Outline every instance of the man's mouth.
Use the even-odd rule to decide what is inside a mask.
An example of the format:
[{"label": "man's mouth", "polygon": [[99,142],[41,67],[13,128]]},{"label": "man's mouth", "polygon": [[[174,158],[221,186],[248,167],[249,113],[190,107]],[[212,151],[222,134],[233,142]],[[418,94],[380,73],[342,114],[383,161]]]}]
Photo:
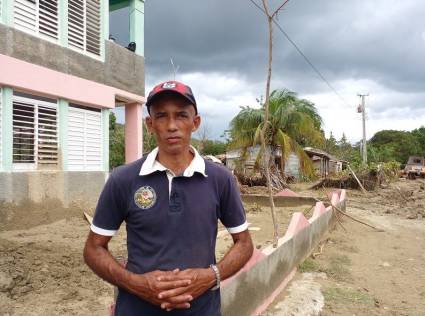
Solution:
[{"label": "man's mouth", "polygon": [[181,137],[175,136],[171,136],[173,137],[167,137],[167,139],[168,143],[176,143],[180,141]]}]

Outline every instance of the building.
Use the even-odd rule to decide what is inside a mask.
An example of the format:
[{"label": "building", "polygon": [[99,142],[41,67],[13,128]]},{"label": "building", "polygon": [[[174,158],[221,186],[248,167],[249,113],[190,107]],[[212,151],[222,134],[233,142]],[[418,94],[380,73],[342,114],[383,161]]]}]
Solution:
[{"label": "building", "polygon": [[312,160],[316,175],[320,177],[325,178],[331,175],[335,175],[337,173],[343,171],[343,165],[346,165],[346,162],[339,159],[322,150],[310,147],[305,147],[304,150],[311,160]]},{"label": "building", "polygon": [[[310,147],[305,147],[304,151],[312,161],[316,175],[320,177],[326,177],[342,171],[344,162],[323,151],[322,150]],[[245,174],[249,174],[253,172],[256,160],[260,151],[260,145],[255,145],[257,146],[250,147],[245,151],[238,149],[230,150],[226,152],[226,166],[232,170],[238,169]],[[301,175],[300,161],[297,155],[292,151],[289,155],[284,167],[286,176],[291,176],[299,179]],[[281,151],[278,147],[274,153],[274,158],[277,166],[280,166]],[[240,158],[244,155],[244,159]]]},{"label": "building", "polygon": [[[142,153],[142,105],[144,101],[144,1],[138,0],[19,0],[0,0],[0,202],[21,203],[25,201],[39,203],[50,199],[57,200],[66,206],[79,201],[91,204],[96,201],[109,170],[109,112],[117,106],[125,106],[126,142],[126,161],[136,160]],[[129,49],[109,40],[110,12],[127,7],[129,31]]]}]

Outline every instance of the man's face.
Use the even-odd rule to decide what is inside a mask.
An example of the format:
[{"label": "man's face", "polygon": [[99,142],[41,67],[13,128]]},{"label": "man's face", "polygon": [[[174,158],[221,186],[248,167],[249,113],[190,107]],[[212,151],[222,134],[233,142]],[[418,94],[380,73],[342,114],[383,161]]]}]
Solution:
[{"label": "man's face", "polygon": [[196,115],[194,107],[182,98],[173,94],[167,94],[159,97],[150,107],[150,116],[146,118],[146,122],[149,129],[155,136],[159,148],[169,154],[179,154],[189,146],[192,132],[196,131],[200,124],[200,119],[199,115]]}]

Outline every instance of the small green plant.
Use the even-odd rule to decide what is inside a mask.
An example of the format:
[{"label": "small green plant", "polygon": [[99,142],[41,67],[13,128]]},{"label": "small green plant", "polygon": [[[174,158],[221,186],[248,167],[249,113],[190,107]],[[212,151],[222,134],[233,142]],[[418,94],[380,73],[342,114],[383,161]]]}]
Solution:
[{"label": "small green plant", "polygon": [[351,264],[351,260],[345,255],[335,255],[330,258],[330,262],[329,263],[323,270],[328,276],[338,281],[347,281],[351,280],[351,273],[348,268]]},{"label": "small green plant", "polygon": [[315,260],[310,257],[308,257],[305,261],[301,263],[299,267],[299,271],[302,273],[309,272],[315,272],[320,271],[320,266]]},{"label": "small green plant", "polygon": [[337,303],[354,303],[368,305],[374,305],[374,299],[369,294],[356,289],[348,288],[333,287],[325,289],[323,293],[326,301],[331,301]]}]

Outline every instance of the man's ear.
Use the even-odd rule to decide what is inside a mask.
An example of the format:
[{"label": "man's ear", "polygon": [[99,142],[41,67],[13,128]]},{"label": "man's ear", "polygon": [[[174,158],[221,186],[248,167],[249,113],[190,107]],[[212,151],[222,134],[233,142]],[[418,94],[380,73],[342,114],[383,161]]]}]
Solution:
[{"label": "man's ear", "polygon": [[197,114],[194,118],[194,125],[192,129],[192,132],[195,132],[199,127],[201,123],[201,117],[198,115]]},{"label": "man's ear", "polygon": [[149,132],[152,132],[152,118],[149,116],[148,115],[145,119],[146,125]]}]

